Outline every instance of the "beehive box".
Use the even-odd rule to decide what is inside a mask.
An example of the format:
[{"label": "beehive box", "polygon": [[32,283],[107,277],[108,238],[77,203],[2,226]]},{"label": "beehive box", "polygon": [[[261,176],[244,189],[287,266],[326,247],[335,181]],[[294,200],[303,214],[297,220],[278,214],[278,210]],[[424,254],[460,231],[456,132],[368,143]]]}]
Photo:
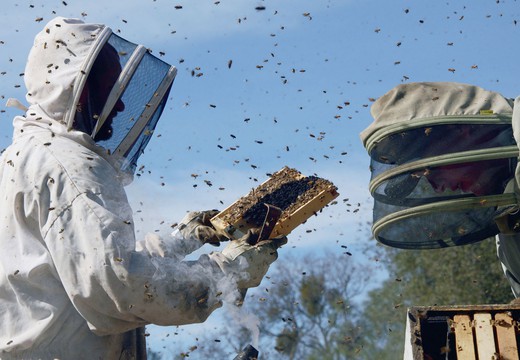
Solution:
[{"label": "beehive box", "polygon": [[285,167],[274,174],[266,181],[236,201],[210,220],[214,227],[228,236],[235,239],[239,238],[252,228],[261,228],[266,216],[267,210],[266,204],[280,208],[282,212],[271,233],[271,237],[287,235],[298,226],[303,223],[311,216],[317,213],[339,195],[336,188],[330,181],[314,176],[305,176],[295,169]]},{"label": "beehive box", "polygon": [[452,359],[465,360],[519,360],[518,348],[520,320],[520,305],[479,305],[477,306],[462,306],[416,307],[408,309],[407,331],[404,360],[433,360],[437,359],[448,360]]}]

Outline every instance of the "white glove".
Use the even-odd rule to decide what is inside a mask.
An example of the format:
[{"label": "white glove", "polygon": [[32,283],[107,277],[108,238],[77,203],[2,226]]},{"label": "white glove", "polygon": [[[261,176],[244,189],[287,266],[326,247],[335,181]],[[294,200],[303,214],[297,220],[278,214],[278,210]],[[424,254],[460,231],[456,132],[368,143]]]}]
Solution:
[{"label": "white glove", "polygon": [[209,243],[215,246],[219,246],[221,241],[228,241],[229,239],[225,236],[217,232],[211,224],[210,219],[220,212],[216,210],[208,210],[210,211],[194,212],[190,212],[182,219],[177,227],[182,236],[188,240],[192,238],[196,239],[203,243]]},{"label": "white glove", "polygon": [[250,245],[248,241],[252,237],[258,236],[251,231],[238,240],[232,241],[226,246],[222,252],[215,252],[209,255],[219,266],[225,274],[236,277],[238,289],[245,289],[258,286],[268,270],[270,265],[278,258],[277,249],[288,241],[285,237],[261,241],[254,245]]}]

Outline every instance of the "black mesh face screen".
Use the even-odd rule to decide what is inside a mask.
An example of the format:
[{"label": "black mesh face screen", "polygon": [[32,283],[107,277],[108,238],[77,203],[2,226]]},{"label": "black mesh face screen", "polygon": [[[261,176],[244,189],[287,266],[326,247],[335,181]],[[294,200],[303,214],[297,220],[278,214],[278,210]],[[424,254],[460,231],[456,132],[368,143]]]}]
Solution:
[{"label": "black mesh face screen", "polygon": [[167,101],[168,93],[162,100],[161,103],[142,131],[138,137],[125,154],[124,157],[125,161],[124,164],[124,168],[134,172],[136,168],[138,159],[144,150],[151,138]]},{"label": "black mesh face screen", "polygon": [[131,172],[135,170],[138,157],[142,154],[152,135],[167,100],[175,74],[174,68],[151,54],[143,48],[130,43],[113,34],[108,42],[119,52],[122,71],[118,80],[111,92],[101,118],[103,125],[99,127],[94,137],[97,143],[119,159],[122,170]]},{"label": "black mesh face screen", "polygon": [[371,153],[371,191],[374,198],[374,223],[378,240],[390,246],[402,248],[433,248],[466,244],[482,240],[499,232],[494,221],[496,207],[493,197],[503,196],[506,185],[513,176],[517,161],[508,150],[516,147],[511,124],[472,124],[460,125],[450,124],[417,128],[392,134],[375,145]]},{"label": "black mesh face screen", "polygon": [[446,154],[479,149],[484,149],[503,146],[516,145],[513,135],[512,125],[507,124],[451,124],[435,125],[409,129],[392,134],[381,141],[372,148],[370,155],[373,161],[386,164],[403,164],[414,160]]}]

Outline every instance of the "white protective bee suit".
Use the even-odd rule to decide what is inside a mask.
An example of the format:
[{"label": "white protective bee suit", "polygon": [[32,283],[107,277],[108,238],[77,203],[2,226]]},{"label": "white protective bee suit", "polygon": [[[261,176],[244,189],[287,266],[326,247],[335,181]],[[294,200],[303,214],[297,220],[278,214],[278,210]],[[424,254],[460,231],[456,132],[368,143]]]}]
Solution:
[{"label": "white protective bee suit", "polygon": [[[501,215],[502,220],[500,228],[501,232],[497,237],[497,252],[504,272],[516,299],[520,297],[520,227],[519,204],[520,194],[519,190],[520,178],[520,166],[517,166],[514,175],[514,179],[511,180],[506,190],[514,194],[517,200],[517,204],[504,209]],[[518,147],[520,148],[520,97],[515,98],[512,121],[513,134]]]},{"label": "white protective bee suit", "polygon": [[[29,106],[25,114],[14,119],[13,143],[0,156],[0,359],[145,359],[142,327],[147,324],[174,325],[202,322],[221,304],[221,293],[241,279],[241,287],[257,286],[268,267],[276,258],[276,250],[269,241],[263,246],[250,246],[234,240],[224,251],[201,256],[197,261],[182,261],[183,256],[204,244],[194,237],[183,238],[179,231],[164,239],[151,235],[136,243],[132,214],[123,186],[129,182],[135,162],[147,141],[135,152],[130,145],[122,150],[118,124],[123,117],[120,113],[113,120],[113,136],[104,143],[94,141],[92,134],[83,132],[90,126],[75,123],[78,101],[87,75],[99,49],[110,39],[115,49],[118,41],[104,25],[84,23],[76,19],[55,18],[37,35],[27,63],[25,78]],[[111,93],[113,107],[124,88],[132,89],[132,72],[141,65],[128,70],[125,63],[118,84]],[[166,96],[173,80],[171,66],[165,66],[165,80],[151,90],[153,98],[161,91]],[[149,135],[155,125],[147,123],[129,144],[134,144]],[[135,107],[136,101],[126,97],[122,96],[127,110]],[[160,61],[148,57],[148,52],[140,50],[143,61]],[[119,51],[120,56],[133,56],[130,51]],[[146,100],[146,112],[151,106],[153,100]],[[160,111],[147,117],[158,119]],[[116,139],[114,149],[109,142]]]}]

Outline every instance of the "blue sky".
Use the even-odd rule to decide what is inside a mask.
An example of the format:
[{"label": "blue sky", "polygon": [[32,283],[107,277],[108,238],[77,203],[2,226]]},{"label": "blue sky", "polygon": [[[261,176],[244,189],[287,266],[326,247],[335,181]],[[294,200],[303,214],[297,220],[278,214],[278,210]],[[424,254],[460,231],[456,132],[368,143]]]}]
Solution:
[{"label": "blue sky", "polygon": [[[146,231],[168,233],[170,224],[179,220],[187,210],[222,209],[266,179],[267,175],[287,165],[296,168],[306,175],[315,174],[333,181],[339,188],[338,202],[294,231],[279,257],[282,262],[285,253],[305,254],[317,250],[343,251],[342,244],[354,249],[349,261],[371,262],[361,250],[369,243],[366,230],[371,220],[371,201],[368,193],[369,161],[357,134],[371,123],[370,106],[375,99],[402,82],[423,81],[452,81],[474,84],[513,98],[519,95],[516,45],[519,35],[520,8],[514,0],[435,1],[343,0],[220,0],[156,0],[68,1],[45,0],[23,1],[3,0],[0,14],[0,150],[10,144],[12,119],[19,111],[3,107],[9,96],[24,100],[23,74],[25,60],[35,34],[55,15],[79,17],[89,22],[105,23],[127,40],[145,45],[164,60],[178,67],[179,71],[167,107],[142,160],[144,171],[128,189],[139,229],[138,237]],[[151,330],[160,333],[174,329]]]}]

